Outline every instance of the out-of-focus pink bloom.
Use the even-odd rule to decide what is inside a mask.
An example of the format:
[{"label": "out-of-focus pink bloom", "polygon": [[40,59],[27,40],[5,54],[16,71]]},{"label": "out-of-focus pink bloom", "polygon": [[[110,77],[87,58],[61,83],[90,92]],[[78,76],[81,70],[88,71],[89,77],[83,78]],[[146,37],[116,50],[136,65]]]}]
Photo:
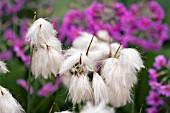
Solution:
[{"label": "out-of-focus pink bloom", "polygon": [[147,30],[150,26],[151,22],[150,18],[148,18],[144,17],[146,18],[142,17],[138,19],[137,24],[139,29],[143,30]]},{"label": "out-of-focus pink bloom", "polygon": [[159,90],[162,85],[161,83],[157,82],[157,80],[149,80],[149,84],[153,90],[154,89]]},{"label": "out-of-focus pink bloom", "polygon": [[[24,88],[28,93],[28,83],[23,79],[18,79],[17,82],[17,84]],[[30,90],[30,94],[33,94],[33,87],[31,85]]]},{"label": "out-of-focus pink bloom", "polygon": [[166,63],[166,58],[162,55],[158,55],[155,59],[154,67],[157,69],[161,69],[163,65],[164,66]]},{"label": "out-of-focus pink bloom", "polygon": [[12,57],[12,52],[9,50],[7,50],[0,53],[0,59],[5,60],[10,60]]},{"label": "out-of-focus pink bloom", "polygon": [[164,85],[160,87],[159,93],[167,97],[170,97],[170,85]]},{"label": "out-of-focus pink bloom", "polygon": [[159,21],[163,19],[164,17],[164,12],[162,8],[158,3],[159,2],[153,1],[149,2],[149,6],[148,4],[150,11],[151,9],[151,11],[153,15],[152,16],[155,20]]},{"label": "out-of-focus pink bloom", "polygon": [[147,103],[152,106],[157,106],[155,107],[162,105],[163,105],[164,101],[161,99],[159,94],[157,93],[159,92],[153,91],[151,90],[149,93],[149,95],[146,100],[147,100]]},{"label": "out-of-focus pink bloom", "polygon": [[151,107],[153,108],[147,108],[146,112],[147,110],[147,113],[159,113],[159,110],[155,107]]},{"label": "out-of-focus pink bloom", "polygon": [[59,85],[60,85],[61,81],[61,79],[60,78],[56,78],[55,83],[56,84],[52,84],[51,82],[46,83],[38,92],[38,96],[42,96],[47,97],[53,93],[57,90]]},{"label": "out-of-focus pink bloom", "polygon": [[115,4],[114,2],[114,11],[117,16],[123,16],[127,11],[125,6],[124,5],[124,4],[116,2]]},{"label": "out-of-focus pink bloom", "polygon": [[150,68],[148,71],[149,73],[149,77],[154,80],[157,80],[155,79],[159,76],[158,75],[155,69]]}]

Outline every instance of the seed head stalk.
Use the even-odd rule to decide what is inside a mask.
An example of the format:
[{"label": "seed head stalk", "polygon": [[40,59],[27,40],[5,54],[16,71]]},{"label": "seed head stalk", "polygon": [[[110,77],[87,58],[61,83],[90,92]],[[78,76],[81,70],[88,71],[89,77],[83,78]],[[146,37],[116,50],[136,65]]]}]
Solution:
[{"label": "seed head stalk", "polygon": [[[30,50],[30,64],[29,68],[28,81],[27,79],[28,85],[27,98],[27,113],[30,113],[30,93],[31,79],[31,69],[32,61],[33,51],[33,47],[31,47]],[[36,11],[34,14],[33,23],[36,19]]]}]

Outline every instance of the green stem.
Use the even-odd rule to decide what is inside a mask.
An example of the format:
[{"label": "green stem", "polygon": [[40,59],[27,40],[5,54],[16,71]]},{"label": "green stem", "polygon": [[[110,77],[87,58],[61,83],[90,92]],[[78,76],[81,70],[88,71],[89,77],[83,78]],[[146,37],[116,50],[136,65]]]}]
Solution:
[{"label": "green stem", "polygon": [[81,102],[80,104],[79,102],[78,107],[79,113],[81,110]]},{"label": "green stem", "polygon": [[117,58],[117,54],[120,49],[122,45],[122,43],[121,43],[115,53],[113,57],[113,58]]},{"label": "green stem", "polygon": [[72,112],[75,113],[76,111],[76,104],[73,104],[72,108]]},{"label": "green stem", "polygon": [[31,79],[31,69],[32,61],[33,49],[31,47],[30,54],[30,67],[28,77],[28,81],[27,79],[28,85],[27,98],[27,113],[30,113],[30,93]]},{"label": "green stem", "polygon": [[143,105],[142,103],[140,110],[140,112],[138,113],[142,113]]},{"label": "green stem", "polygon": [[[30,113],[30,93],[31,79],[31,69],[32,61],[33,51],[33,47],[31,47],[30,50],[30,64],[29,68],[28,81],[27,79],[28,85],[27,98],[27,113]],[[36,17],[36,12],[34,12],[34,15],[33,22],[35,22],[37,15]]]},{"label": "green stem", "polygon": [[132,104],[132,109],[131,110],[132,112],[130,113],[135,113],[135,89],[134,87],[133,94],[133,100],[134,100]]},{"label": "green stem", "polygon": [[88,56],[88,53],[90,48],[95,35],[94,34],[90,42],[86,52],[86,56]]}]

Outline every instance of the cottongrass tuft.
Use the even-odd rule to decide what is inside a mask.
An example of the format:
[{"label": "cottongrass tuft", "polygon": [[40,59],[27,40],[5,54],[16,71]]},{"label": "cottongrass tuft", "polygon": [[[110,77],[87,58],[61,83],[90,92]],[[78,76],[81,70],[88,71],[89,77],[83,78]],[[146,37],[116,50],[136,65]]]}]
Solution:
[{"label": "cottongrass tuft", "polygon": [[85,73],[81,74],[83,75],[73,75],[70,82],[69,92],[69,96],[73,103],[73,104],[80,103],[82,101],[92,101],[93,99],[93,93],[88,77],[89,76]]},{"label": "cottongrass tuft", "polygon": [[19,103],[18,103],[16,99],[15,100],[7,89],[2,87],[1,85],[0,87],[0,113],[25,113],[24,109],[23,109]]},{"label": "cottongrass tuft", "polygon": [[47,78],[52,74],[57,75],[61,64],[63,60],[61,45],[61,44],[57,38],[56,39],[57,32],[53,27],[53,25],[49,22],[42,18],[39,18],[39,19],[35,21],[31,27],[29,29],[26,36],[27,40],[30,41],[31,48],[33,48],[33,52],[31,69],[33,74],[36,78],[39,77]]}]

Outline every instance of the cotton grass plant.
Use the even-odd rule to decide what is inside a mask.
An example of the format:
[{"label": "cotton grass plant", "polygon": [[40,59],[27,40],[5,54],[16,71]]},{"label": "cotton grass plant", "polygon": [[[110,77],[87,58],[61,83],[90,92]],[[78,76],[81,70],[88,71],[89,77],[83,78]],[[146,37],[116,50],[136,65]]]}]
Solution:
[{"label": "cotton grass plant", "polygon": [[[31,97],[29,92],[30,92],[31,81],[30,81],[32,77],[36,78],[45,79],[49,78],[53,75],[60,75],[63,81],[66,85],[68,89],[68,98],[73,104],[73,109],[76,105],[80,106],[88,102],[86,106],[81,110],[81,107],[79,107],[79,112],[84,113],[114,113],[114,108],[126,105],[127,103],[132,101],[131,96],[131,91],[134,86],[137,82],[137,72],[144,68],[143,62],[141,58],[140,54],[136,49],[130,48],[124,48],[120,43],[114,42],[109,36],[107,31],[103,30],[100,31],[95,34],[91,34],[86,32],[81,32],[79,37],[73,42],[73,46],[67,50],[62,50],[60,41],[56,37],[58,32],[54,29],[52,24],[48,21],[43,18],[38,18],[40,19],[35,20],[28,30],[26,37],[30,44],[31,55],[30,66],[30,70],[28,80],[27,113],[30,113],[30,101]],[[15,108],[19,113],[24,111],[22,108],[6,89],[1,87],[1,98],[5,94],[10,96],[12,103],[16,106]],[[5,64],[0,62],[2,72],[5,73],[9,71],[5,68]],[[113,108],[107,106],[109,103]],[[51,113],[53,106],[52,106],[49,112]],[[72,112],[76,112],[74,108]],[[65,113],[70,111],[64,111]],[[32,73],[33,76],[31,76],[31,71]]]}]

